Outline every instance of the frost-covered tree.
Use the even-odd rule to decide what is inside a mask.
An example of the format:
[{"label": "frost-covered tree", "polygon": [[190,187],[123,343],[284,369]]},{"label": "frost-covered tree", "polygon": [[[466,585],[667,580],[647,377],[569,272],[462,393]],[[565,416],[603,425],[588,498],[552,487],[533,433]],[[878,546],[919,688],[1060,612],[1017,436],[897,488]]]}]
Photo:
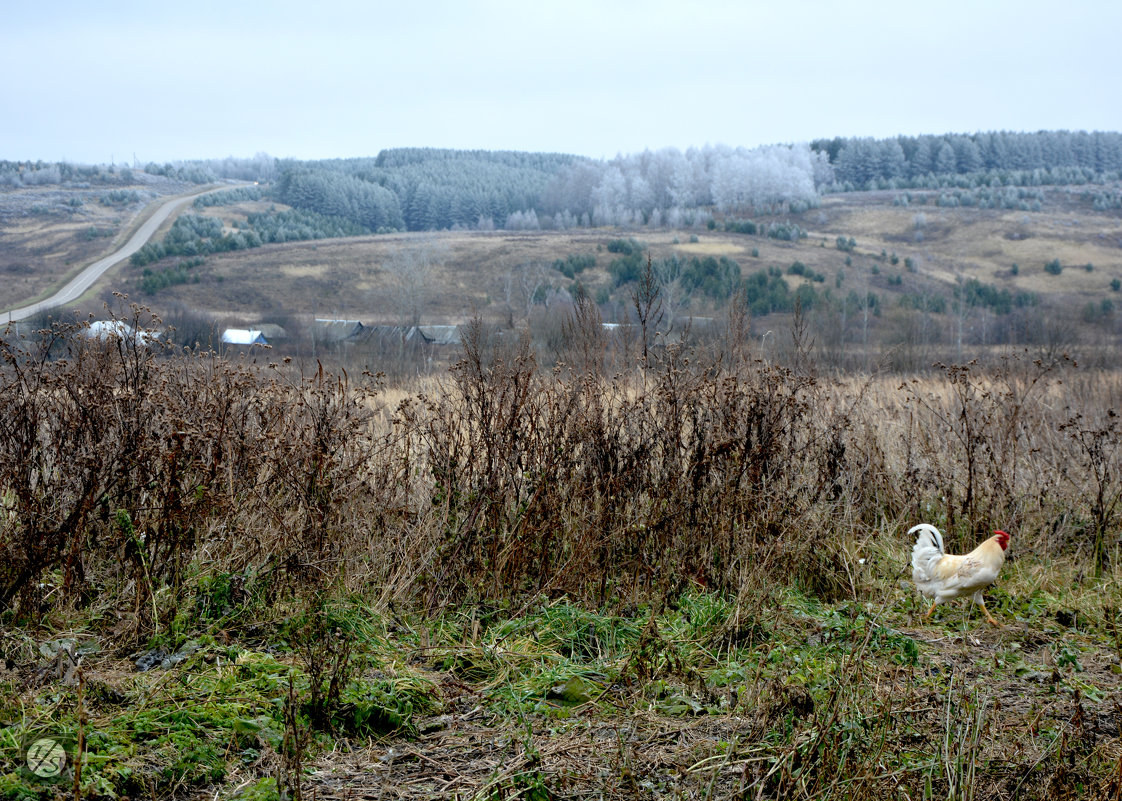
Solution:
[{"label": "frost-covered tree", "polygon": [[592,203],[594,223],[603,225],[622,224],[629,208],[627,182],[619,165],[613,165],[608,168],[592,192]]},{"label": "frost-covered tree", "polygon": [[818,197],[814,179],[815,171],[814,160],[807,146],[796,147],[772,146],[748,151],[741,149],[728,153],[713,165],[711,194],[715,205],[722,211],[752,211],[798,202],[808,202]]},{"label": "frost-covered tree", "polygon": [[528,211],[517,211],[507,216],[505,227],[510,230],[540,230],[542,226],[536,212],[532,209]]},{"label": "frost-covered tree", "polygon": [[896,140],[887,140],[881,145],[880,163],[879,167],[882,175],[887,178],[892,179],[905,176],[907,171],[906,158],[901,144]]},{"label": "frost-covered tree", "polygon": [[[1031,185],[1081,183],[1094,180],[1115,180],[1122,169],[1122,134],[1111,132],[1042,131],[1033,133],[992,132],[938,136],[900,137],[884,140],[856,139],[815,140],[813,147],[818,156],[827,158],[834,168],[839,186],[853,188],[883,185],[888,181],[898,186],[917,186],[929,188],[961,187],[961,181],[953,176],[988,173],[983,180],[987,185]],[[906,167],[901,173],[894,145],[902,147]]]},{"label": "frost-covered tree", "polygon": [[949,141],[955,156],[955,170],[960,173],[972,173],[981,170],[984,164],[980,149],[973,139],[965,136],[955,136]]},{"label": "frost-covered tree", "polygon": [[935,173],[952,173],[956,172],[956,160],[954,150],[948,142],[944,141],[936,151],[933,164]]}]

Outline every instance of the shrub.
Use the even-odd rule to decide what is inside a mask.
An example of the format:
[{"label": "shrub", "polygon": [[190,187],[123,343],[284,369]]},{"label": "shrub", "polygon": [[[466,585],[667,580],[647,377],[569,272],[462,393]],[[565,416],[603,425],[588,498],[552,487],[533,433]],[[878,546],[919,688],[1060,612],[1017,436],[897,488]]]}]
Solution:
[{"label": "shrub", "polygon": [[729,232],[751,235],[756,235],[758,232],[758,226],[754,221],[748,220],[727,220],[724,225],[724,231]]},{"label": "shrub", "polygon": [[614,239],[607,244],[607,251],[623,256],[630,256],[640,254],[644,250],[644,246],[639,242],[634,239]]},{"label": "shrub", "polygon": [[100,204],[108,206],[125,206],[141,202],[140,194],[135,190],[125,190],[112,190],[104,194],[100,198]]},{"label": "shrub", "polygon": [[568,278],[573,280],[579,273],[596,265],[596,257],[591,254],[582,255],[570,254],[564,259],[558,259],[554,261],[552,266]]},{"label": "shrub", "polygon": [[787,222],[775,222],[768,225],[766,232],[767,237],[787,241],[796,241],[799,239],[807,237],[807,232],[796,224]]},{"label": "shrub", "polygon": [[298,582],[318,582],[323,574],[302,565],[335,557],[345,541],[369,534],[368,522],[358,523],[346,509],[373,496],[360,473],[372,468],[370,440],[358,434],[370,424],[371,408],[354,402],[370,392],[369,385],[319,372],[310,378],[281,383],[261,368],[224,362],[215,356],[172,355],[145,333],[150,319],[136,306],[129,317],[115,319],[125,337],[90,338],[85,325],[56,323],[35,341],[0,340],[4,369],[0,373],[0,486],[5,487],[5,526],[0,528],[0,609],[35,592],[42,575],[58,570],[61,595],[77,600],[107,593],[137,609],[136,634],[164,628],[185,594],[184,574],[206,532],[219,520],[228,537],[221,545],[223,553],[242,550],[248,559],[238,571],[272,565]]}]

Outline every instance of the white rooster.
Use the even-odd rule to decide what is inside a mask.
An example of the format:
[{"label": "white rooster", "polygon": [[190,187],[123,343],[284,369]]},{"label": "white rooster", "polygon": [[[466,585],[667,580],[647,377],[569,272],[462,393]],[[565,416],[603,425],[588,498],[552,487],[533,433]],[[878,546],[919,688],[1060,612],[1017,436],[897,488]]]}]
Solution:
[{"label": "white rooster", "polygon": [[988,612],[983,599],[983,591],[996,580],[1005,560],[1005,552],[1009,545],[1010,535],[1000,530],[968,554],[962,555],[945,554],[942,535],[937,528],[929,524],[918,524],[908,531],[909,535],[919,531],[912,553],[913,579],[920,593],[934,600],[923,619],[929,618],[939,602],[972,594],[974,602],[980,606],[989,623],[995,626],[1000,625]]}]

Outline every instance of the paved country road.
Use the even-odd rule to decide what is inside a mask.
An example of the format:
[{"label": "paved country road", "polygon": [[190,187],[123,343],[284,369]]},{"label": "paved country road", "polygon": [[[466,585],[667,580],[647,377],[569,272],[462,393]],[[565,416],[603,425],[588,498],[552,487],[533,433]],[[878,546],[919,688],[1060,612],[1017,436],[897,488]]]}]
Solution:
[{"label": "paved country road", "polygon": [[54,294],[38,302],[22,307],[0,312],[0,323],[19,321],[45,310],[70,303],[78,299],[109,269],[138,251],[152,237],[163,222],[176,212],[202,194],[228,189],[245,184],[236,183],[164,200],[148,220],[142,224],[125,245],[113,253],[91,264]]}]

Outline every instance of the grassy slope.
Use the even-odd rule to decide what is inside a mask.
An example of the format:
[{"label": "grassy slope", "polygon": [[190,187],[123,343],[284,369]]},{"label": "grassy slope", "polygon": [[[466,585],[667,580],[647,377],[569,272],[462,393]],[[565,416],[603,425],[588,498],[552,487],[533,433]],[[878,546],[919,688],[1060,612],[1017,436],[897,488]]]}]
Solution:
[{"label": "grassy slope", "polygon": [[[1049,203],[1042,212],[967,208],[941,208],[933,205],[891,206],[891,195],[826,198],[821,211],[808,214],[817,221],[819,213],[826,219],[813,229],[834,237],[844,234],[858,239],[858,251],[869,257],[878,255],[882,249],[919,259],[921,271],[948,283],[958,275],[1005,287],[1036,292],[1043,296],[1073,293],[1101,296],[1107,290],[1111,279],[1122,276],[1122,254],[1118,251],[1122,236],[1122,225],[1116,212],[1098,212],[1072,199],[1067,189],[1047,192]],[[1043,265],[1057,257],[1066,268],[1081,268],[1090,262],[1096,270],[1066,269],[1062,282],[1043,270]],[[1021,269],[1016,277],[1009,270],[1015,262]]]},{"label": "grassy slope", "polygon": [[[6,616],[0,629],[0,798],[49,798],[55,790],[20,772],[21,745],[32,732],[85,738],[88,757],[81,779],[83,796],[277,797],[277,787],[299,779],[314,798],[550,797],[663,798],[1114,798],[1118,793],[1122,686],[1122,584],[1117,565],[1096,579],[1074,545],[1061,549],[1032,525],[1016,530],[1009,561],[986,601],[1005,627],[993,631],[964,600],[940,608],[931,622],[907,577],[909,543],[900,525],[886,519],[871,527],[849,519],[805,533],[842,584],[826,595],[750,573],[733,596],[720,597],[699,587],[660,598],[657,608],[616,599],[603,609],[584,608],[564,597],[518,596],[513,601],[446,607],[428,615],[396,610],[386,597],[417,592],[405,578],[396,587],[367,579],[357,559],[348,587],[322,599],[307,589],[276,598],[266,584],[237,583],[204,560],[192,565],[174,620],[142,645],[132,638],[140,616],[127,610],[129,586],[80,610],[51,603],[61,584],[61,570],[45,575],[42,622],[17,626]],[[901,448],[898,427],[913,419],[890,378],[871,389],[885,447]],[[311,727],[314,675],[323,696],[333,675],[343,679],[326,721]],[[1049,388],[1043,406],[1061,406],[1087,378],[1074,373]],[[184,660],[140,674],[133,662],[157,647]],[[58,650],[68,640],[82,660],[80,674]],[[933,378],[916,397],[949,389]],[[371,537],[366,548],[396,547]],[[165,587],[152,603],[171,602]],[[1117,379],[1104,389],[1117,398]]]},{"label": "grassy slope", "polygon": [[[936,207],[933,194],[926,205],[896,206],[893,191],[827,196],[820,207],[793,218],[811,235],[797,243],[700,230],[691,232],[639,231],[630,234],[647,243],[656,259],[675,252],[685,257],[726,255],[738,261],[745,273],[774,266],[784,270],[798,259],[825,278],[832,289],[839,270],[845,274],[841,292],[873,290],[889,298],[899,293],[922,291],[932,281],[949,288],[960,275],[1009,289],[1032,291],[1047,301],[1077,305],[1111,296],[1110,280],[1122,277],[1122,223],[1117,212],[1096,212],[1077,190],[1048,189],[1042,212]],[[605,270],[613,256],[602,249],[609,240],[629,233],[611,230],[579,230],[558,233],[458,232],[395,235],[267,246],[256,250],[216,255],[194,271],[200,282],[169,287],[150,297],[139,293],[140,270],[129,265],[118,268],[97,287],[97,297],[107,297],[111,290],[125,291],[161,312],[182,305],[244,322],[265,321],[279,313],[343,316],[381,323],[399,323],[403,315],[385,263],[401,250],[429,249],[437,258],[424,296],[423,322],[461,323],[479,312],[494,319],[505,319],[506,284],[511,271],[527,263],[546,264],[570,254],[597,254],[597,267],[581,277],[593,289],[611,284]],[[106,240],[84,240],[90,226],[119,226],[122,221],[89,201],[75,215],[26,218],[7,226],[0,270],[8,270],[15,280],[3,287],[0,304],[41,290],[75,264],[99,254]],[[230,224],[268,204],[250,203],[204,210]],[[833,243],[837,236],[852,237],[858,242],[849,267]],[[1042,266],[1057,257],[1065,267],[1062,277],[1047,275]],[[562,289],[572,282],[548,269],[547,282]],[[899,257],[897,266],[880,260],[881,250]],[[694,300],[693,314],[712,313],[704,303]],[[912,258],[917,268],[913,274],[904,268],[904,258]],[[101,312],[99,300],[88,311]],[[888,281],[902,276],[900,286]]]},{"label": "grassy slope", "polygon": [[[1065,195],[1041,212],[894,206],[892,192],[826,197],[821,209],[809,211],[797,219],[810,235],[797,243],[704,230],[694,232],[589,230],[533,233],[444,232],[433,234],[408,234],[272,246],[213,257],[199,271],[201,283],[168,288],[150,300],[156,308],[172,303],[251,320],[282,308],[295,313],[348,316],[372,322],[399,322],[402,315],[393,297],[393,278],[382,266],[399,249],[430,248],[440,254],[424,304],[424,322],[461,323],[478,312],[496,319],[503,317],[505,277],[526,262],[547,265],[570,254],[596,254],[597,266],[580,277],[588,287],[611,286],[606,270],[613,256],[602,248],[615,237],[632,235],[648,245],[655,259],[677,253],[684,257],[727,256],[739,262],[744,274],[776,266],[785,271],[796,259],[827,278],[823,287],[832,287],[838,271],[845,273],[841,291],[870,289],[890,298],[899,293],[920,291],[931,279],[948,288],[960,276],[1036,294],[1067,305],[1111,295],[1110,279],[1122,277],[1122,222],[1117,214],[1071,209]],[[834,241],[842,235],[858,240],[849,267]],[[1060,278],[1045,273],[1044,264],[1057,257],[1066,268]],[[547,279],[556,287],[568,287],[571,281],[550,269]],[[915,217],[924,214],[923,241],[916,242]],[[692,311],[698,315],[714,311],[696,299]],[[882,250],[899,257],[897,266],[880,259]],[[233,219],[239,211],[213,209],[208,212]],[[911,256],[918,272],[909,274],[903,263]],[[888,283],[895,275],[904,278],[898,287]],[[1015,277],[1009,269],[1015,262],[1021,268]]]}]

